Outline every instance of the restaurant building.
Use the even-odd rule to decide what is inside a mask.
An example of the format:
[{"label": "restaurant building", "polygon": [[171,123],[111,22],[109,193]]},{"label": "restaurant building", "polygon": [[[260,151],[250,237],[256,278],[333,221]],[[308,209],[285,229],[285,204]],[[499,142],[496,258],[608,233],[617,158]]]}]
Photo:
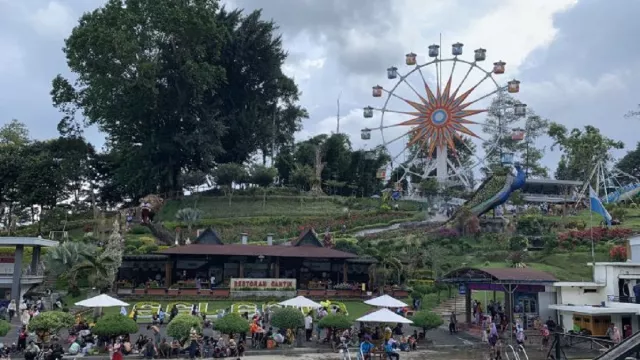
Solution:
[{"label": "restaurant building", "polygon": [[[354,254],[337,250],[323,244],[313,229],[304,230],[297,239],[282,245],[274,245],[272,237],[268,235],[263,244],[249,244],[248,234],[241,234],[241,244],[225,244],[215,231],[211,228],[203,230],[193,243],[164,249],[153,255],[125,256],[119,273],[118,290],[119,295],[149,295],[172,296],[199,295],[225,298],[270,297],[283,297],[298,294],[313,297],[337,296],[342,297],[364,297],[369,290],[369,267],[377,261],[370,258],[360,258]],[[396,295],[408,295],[398,288]]]}]

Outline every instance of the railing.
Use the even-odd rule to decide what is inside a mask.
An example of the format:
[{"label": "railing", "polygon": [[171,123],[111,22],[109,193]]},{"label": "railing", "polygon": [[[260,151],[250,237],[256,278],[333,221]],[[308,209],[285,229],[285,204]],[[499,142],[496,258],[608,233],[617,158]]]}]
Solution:
[{"label": "railing", "polygon": [[612,302],[627,303],[631,303],[640,304],[640,298],[629,296],[622,296],[608,295],[607,297],[608,301]]}]

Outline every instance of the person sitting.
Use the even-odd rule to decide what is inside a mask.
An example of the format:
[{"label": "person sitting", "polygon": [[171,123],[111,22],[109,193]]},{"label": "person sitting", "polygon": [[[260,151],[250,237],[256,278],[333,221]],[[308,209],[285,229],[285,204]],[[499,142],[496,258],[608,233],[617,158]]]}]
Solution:
[{"label": "person sitting", "polygon": [[179,357],[181,347],[179,341],[175,339],[174,339],[171,344],[171,351],[170,356],[173,357]]},{"label": "person sitting", "polygon": [[371,336],[367,335],[364,336],[364,339],[360,345],[360,354],[358,355],[362,356],[362,360],[371,360],[372,354],[371,354],[373,350],[375,347],[371,341]]},{"label": "person sitting", "polygon": [[400,337],[399,347],[400,351],[409,351],[410,349],[410,347],[407,339],[404,335]]},{"label": "person sitting", "polygon": [[165,358],[169,358],[171,353],[171,345],[168,343],[166,338],[162,338],[161,342],[158,347],[158,353],[159,357]]},{"label": "person sitting", "polygon": [[277,346],[284,344],[284,339],[285,341],[284,335],[278,332],[273,335],[273,339],[276,343]]},{"label": "person sitting", "polygon": [[71,355],[78,355],[81,349],[81,347],[78,340],[75,340],[70,346],[68,350],[68,353]]},{"label": "person sitting", "polygon": [[389,339],[386,343],[384,350],[388,358],[392,360],[399,360],[399,354],[397,348],[397,344],[394,339]]},{"label": "person sitting", "polygon": [[243,357],[245,352],[245,347],[243,339],[238,342],[237,351],[237,356],[239,357]]},{"label": "person sitting", "polygon": [[415,335],[411,335],[408,339],[409,347],[411,351],[413,351],[417,350],[417,336]]},{"label": "person sitting", "polygon": [[32,341],[29,341],[29,343],[24,352],[24,354],[25,360],[33,360],[37,357],[40,352],[40,348]]}]

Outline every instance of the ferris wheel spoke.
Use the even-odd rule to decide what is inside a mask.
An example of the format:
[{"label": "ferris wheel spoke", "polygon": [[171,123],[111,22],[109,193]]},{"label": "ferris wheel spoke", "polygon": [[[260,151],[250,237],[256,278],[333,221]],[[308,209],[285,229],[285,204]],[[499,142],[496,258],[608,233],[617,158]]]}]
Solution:
[{"label": "ferris wheel spoke", "polygon": [[427,94],[427,98],[429,103],[435,103],[436,99],[436,98],[428,84],[422,72],[421,67],[418,67],[418,71],[420,75],[423,82],[424,87]]},{"label": "ferris wheel spoke", "polygon": [[[392,144],[397,141],[408,135],[413,131],[415,130],[411,129],[401,135],[387,142],[385,142],[385,145],[389,145]],[[381,127],[381,131],[383,128],[384,127]]]},{"label": "ferris wheel spoke", "polygon": [[406,99],[399,95],[395,94],[395,92],[389,91],[385,89],[383,90],[385,92],[394,97],[405,102],[411,106],[415,109],[421,112],[425,112],[426,110],[426,106],[410,100]]},{"label": "ferris wheel spoke", "polygon": [[401,111],[389,109],[379,108],[372,108],[372,110],[386,113],[386,112],[399,114],[416,116],[420,116],[422,114],[419,112],[415,112]]},{"label": "ferris wheel spoke", "polygon": [[457,62],[458,62],[457,58],[454,58],[452,67],[447,82],[443,91],[443,100],[445,103],[448,102],[451,97],[450,96],[451,87],[453,74],[454,74]]},{"label": "ferris wheel spoke", "polygon": [[476,103],[484,99],[497,93],[506,89],[506,86],[502,87],[500,87],[495,90],[488,93],[482,96],[477,99],[467,103],[460,105],[460,108],[463,109],[468,107],[475,103]]},{"label": "ferris wheel spoke", "polygon": [[468,146],[462,137],[459,137],[460,142],[466,149],[473,156],[477,159],[479,163],[484,163],[484,159],[480,158],[476,153],[476,151],[475,151]]},{"label": "ferris wheel spoke", "polygon": [[474,66],[469,66],[469,67],[465,75],[451,96],[453,98],[455,98],[461,87],[464,84],[472,70],[474,69]]},{"label": "ferris wheel spoke", "polygon": [[441,66],[439,61],[435,61],[436,77],[436,82],[437,88],[436,90],[438,98],[440,98],[440,92],[441,94],[440,86],[441,88],[440,70]]},{"label": "ferris wheel spoke", "polygon": [[413,85],[406,80],[406,76],[403,76],[399,74],[400,77],[402,82],[404,82],[425,104],[428,103],[427,99],[424,98],[413,86]]}]

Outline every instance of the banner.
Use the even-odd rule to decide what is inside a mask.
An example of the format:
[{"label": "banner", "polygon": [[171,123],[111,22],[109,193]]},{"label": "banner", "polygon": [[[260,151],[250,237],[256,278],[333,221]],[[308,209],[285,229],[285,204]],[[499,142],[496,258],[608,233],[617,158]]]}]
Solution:
[{"label": "banner", "polygon": [[263,291],[296,290],[296,279],[287,279],[265,278],[232,278],[230,282],[230,291],[245,291],[250,290]]}]

